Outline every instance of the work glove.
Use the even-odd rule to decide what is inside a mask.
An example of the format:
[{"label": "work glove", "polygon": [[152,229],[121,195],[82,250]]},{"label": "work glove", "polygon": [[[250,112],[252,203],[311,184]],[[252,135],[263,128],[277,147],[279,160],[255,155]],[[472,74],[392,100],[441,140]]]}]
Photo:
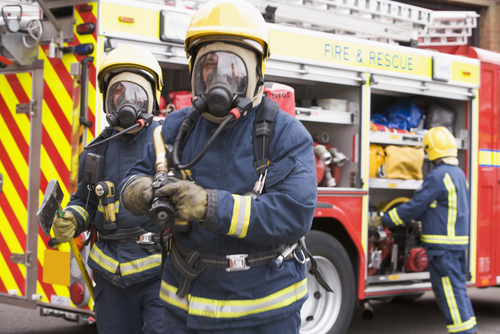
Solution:
[{"label": "work glove", "polygon": [[57,217],[54,219],[52,227],[56,238],[59,243],[64,243],[68,242],[75,237],[75,231],[77,231],[79,227],[79,223],[78,222],[72,213],[65,211],[62,217]]},{"label": "work glove", "polygon": [[124,208],[130,213],[137,216],[142,215],[148,216],[150,211],[153,198],[153,177],[149,176],[142,176],[133,180],[124,187],[121,194],[121,203]]},{"label": "work glove", "polygon": [[165,197],[169,196],[173,205],[177,216],[177,220],[181,221],[204,220],[207,214],[208,198],[208,194],[206,190],[192,182],[179,180],[176,178],[170,177],[168,183],[160,188],[155,193],[156,197]]}]

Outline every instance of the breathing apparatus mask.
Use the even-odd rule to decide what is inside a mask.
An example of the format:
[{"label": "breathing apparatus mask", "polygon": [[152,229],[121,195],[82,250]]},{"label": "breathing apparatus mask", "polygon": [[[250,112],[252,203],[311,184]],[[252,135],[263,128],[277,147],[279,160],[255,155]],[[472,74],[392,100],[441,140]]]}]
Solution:
[{"label": "breathing apparatus mask", "polygon": [[[119,74],[112,78],[108,86],[105,105],[106,118],[110,126],[116,130],[121,131],[134,125],[138,120],[142,114],[147,114],[152,112],[153,104],[153,98],[151,84],[143,77],[137,74],[128,72],[124,72]],[[138,132],[141,128],[135,128],[128,133]]]},{"label": "breathing apparatus mask", "polygon": [[[195,165],[206,153],[217,136],[230,122],[248,114],[251,110],[261,102],[263,89],[261,77],[258,70],[257,61],[258,57],[254,51],[238,45],[220,42],[214,42],[200,47],[197,53],[192,72],[192,84],[193,96],[192,103],[194,108],[193,115],[188,115],[182,125],[174,143],[172,155],[174,167],[178,169],[188,169]],[[196,122],[200,115],[212,122],[220,124],[203,150],[193,161],[185,165],[180,165],[181,146],[189,132]]]}]

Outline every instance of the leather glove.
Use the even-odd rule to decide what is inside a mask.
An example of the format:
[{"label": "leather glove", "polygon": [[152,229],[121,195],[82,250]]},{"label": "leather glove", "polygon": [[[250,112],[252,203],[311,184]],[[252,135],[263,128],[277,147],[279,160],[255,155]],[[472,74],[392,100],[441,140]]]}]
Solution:
[{"label": "leather glove", "polygon": [[157,190],[155,194],[158,197],[163,197],[170,196],[172,203],[173,204],[177,215],[177,219],[181,221],[184,220],[190,221],[195,220],[204,220],[207,214],[208,194],[206,190],[193,182],[187,181],[182,181],[172,177],[170,177],[168,183]]},{"label": "leather glove", "polygon": [[56,238],[58,242],[63,243],[69,242],[75,235],[75,231],[79,229],[79,224],[74,215],[69,212],[64,211],[62,217],[57,217],[54,219],[52,227]]},{"label": "leather glove", "polygon": [[153,177],[149,176],[142,176],[132,180],[128,185],[127,183],[125,187],[122,191],[121,196],[121,202],[124,208],[130,213],[137,216],[142,215],[149,216],[149,212],[151,208],[151,204],[153,199]]}]

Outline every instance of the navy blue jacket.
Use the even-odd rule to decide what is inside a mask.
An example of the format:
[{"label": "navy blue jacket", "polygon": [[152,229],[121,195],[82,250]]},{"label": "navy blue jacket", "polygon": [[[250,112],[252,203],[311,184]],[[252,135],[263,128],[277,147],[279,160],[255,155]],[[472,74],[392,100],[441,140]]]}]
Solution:
[{"label": "navy blue jacket", "polygon": [[[96,272],[118,286],[122,288],[159,276],[159,267],[161,263],[161,253],[152,254],[144,249],[141,245],[134,242],[121,243],[98,241],[92,247],[88,261],[90,267]],[[155,121],[151,126],[140,131],[127,142],[118,140],[110,140],[105,155],[105,163],[103,181],[112,181],[116,191],[127,171],[131,167],[139,160],[143,158],[144,152],[147,144],[153,141],[153,131],[158,125]],[[79,164],[79,183],[76,191],[72,196],[65,210],[71,212],[76,217],[80,224],[80,229],[77,234],[82,230],[91,215],[95,211],[94,223],[99,232],[105,232],[104,227],[103,209],[94,191],[89,192],[87,184],[83,179],[85,160],[88,153],[96,153],[98,147],[81,152]],[[139,226],[150,232],[158,232],[156,228],[146,216],[139,217],[130,215],[119,203],[119,195],[117,191],[115,197],[115,209],[118,228],[130,228]]]},{"label": "navy blue jacket", "polygon": [[[190,169],[196,184],[206,189],[216,189],[217,205],[214,223],[207,229],[197,221],[191,221],[189,233],[174,233],[175,243],[187,249],[194,249],[203,253],[221,256],[233,254],[250,254],[274,250],[280,245],[293,243],[308,232],[311,226],[316,204],[317,191],[312,137],[299,121],[279,109],[274,124],[274,137],[270,144],[270,162],[263,194],[255,199],[244,195],[253,189],[258,176],[254,166],[253,137],[255,109],[234,122],[232,126],[223,130],[200,162]],[[194,329],[215,330],[219,329],[257,326],[299,311],[307,296],[306,266],[294,260],[286,261],[282,270],[273,271],[266,265],[252,267],[247,271],[234,272],[206,267],[192,283],[187,296],[180,299],[176,294],[180,278],[169,255],[165,265],[160,296],[172,312],[187,312],[187,326]],[[219,125],[200,117],[183,151],[181,163],[186,164],[192,161],[202,150]],[[166,144],[173,144],[182,121],[192,108],[185,108],[167,115],[161,131]],[[148,145],[147,157],[131,169],[127,176],[155,175],[155,157],[153,145]]]},{"label": "navy blue jacket", "polygon": [[469,242],[469,223],[470,201],[466,179],[462,170],[457,166],[450,165],[440,162],[424,179],[421,187],[417,189],[411,200],[388,212],[383,216],[383,220],[389,227],[398,225],[402,225],[412,219],[418,219],[422,221],[422,235],[421,240],[427,249],[456,250],[465,250]]}]

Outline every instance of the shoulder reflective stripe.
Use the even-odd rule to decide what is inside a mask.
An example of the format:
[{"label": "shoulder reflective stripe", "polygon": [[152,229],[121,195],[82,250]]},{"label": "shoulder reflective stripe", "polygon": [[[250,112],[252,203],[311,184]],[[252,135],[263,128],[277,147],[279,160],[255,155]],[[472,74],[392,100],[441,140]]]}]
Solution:
[{"label": "shoulder reflective stripe", "polygon": [[118,268],[119,262],[110,257],[106,255],[98,248],[96,244],[95,243],[89,254],[90,257],[98,264],[103,268],[114,274],[115,272],[116,274],[116,269]]},{"label": "shoulder reflective stripe", "polygon": [[176,295],[177,289],[162,280],[160,295],[161,299],[167,303],[187,311],[191,315],[202,316],[212,318],[236,318],[260,313],[285,307],[306,296],[307,292],[307,278],[301,281],[268,296],[263,298],[252,300],[219,300],[196,297],[189,294],[188,297],[180,298]]},{"label": "shoulder reflective stripe", "polygon": [[457,200],[456,189],[450,176],[447,172],[443,180],[443,181],[448,191],[448,223],[447,228],[448,232],[448,236],[452,237],[455,236],[455,228],[457,213]]},{"label": "shoulder reflective stripe", "polygon": [[251,197],[249,196],[232,195],[234,199],[234,203],[233,212],[230,229],[227,235],[231,236],[235,236],[239,238],[243,238],[246,236],[250,219],[251,207]]},{"label": "shoulder reflective stripe", "polygon": [[[119,203],[121,203],[117,200],[116,202],[115,200],[115,213],[118,213],[119,211]],[[99,202],[98,207],[98,211],[101,212],[103,212],[103,208],[100,201]]]},{"label": "shoulder reflective stripe", "polygon": [[176,295],[177,290],[178,289],[170,285],[163,280],[162,279],[160,293],[160,298],[167,303],[177,307],[183,310],[188,311],[189,309],[188,301],[187,297],[180,298],[180,297]]},{"label": "shoulder reflective stripe", "polygon": [[398,214],[396,208],[393,209],[389,211],[389,216],[392,220],[397,226],[402,225],[404,224],[402,220],[400,219]]},{"label": "shoulder reflective stripe", "polygon": [[89,215],[87,211],[82,207],[74,205],[66,207],[74,210],[84,219],[85,223],[87,223],[89,219]]},{"label": "shoulder reflective stripe", "polygon": [[128,275],[141,272],[161,265],[161,254],[155,254],[148,257],[120,264],[120,268],[122,276]]},{"label": "shoulder reflective stripe", "polygon": [[429,206],[429,207],[434,208],[438,207],[437,206],[437,200],[434,200]]},{"label": "shoulder reflective stripe", "polygon": [[468,244],[469,242],[469,236],[456,236],[452,237],[441,235],[425,235],[425,234],[421,236],[421,241],[428,243],[443,244],[452,244],[459,245]]},{"label": "shoulder reflective stripe", "polygon": [[446,276],[441,278],[444,292],[449,309],[450,314],[454,324],[460,324],[462,323],[460,314],[456,301],[452,286],[450,280],[448,276]]},{"label": "shoulder reflective stripe", "polygon": [[447,329],[449,333],[453,333],[465,331],[470,329],[477,325],[476,318],[477,317],[471,317],[469,320],[460,324],[447,325]]}]

